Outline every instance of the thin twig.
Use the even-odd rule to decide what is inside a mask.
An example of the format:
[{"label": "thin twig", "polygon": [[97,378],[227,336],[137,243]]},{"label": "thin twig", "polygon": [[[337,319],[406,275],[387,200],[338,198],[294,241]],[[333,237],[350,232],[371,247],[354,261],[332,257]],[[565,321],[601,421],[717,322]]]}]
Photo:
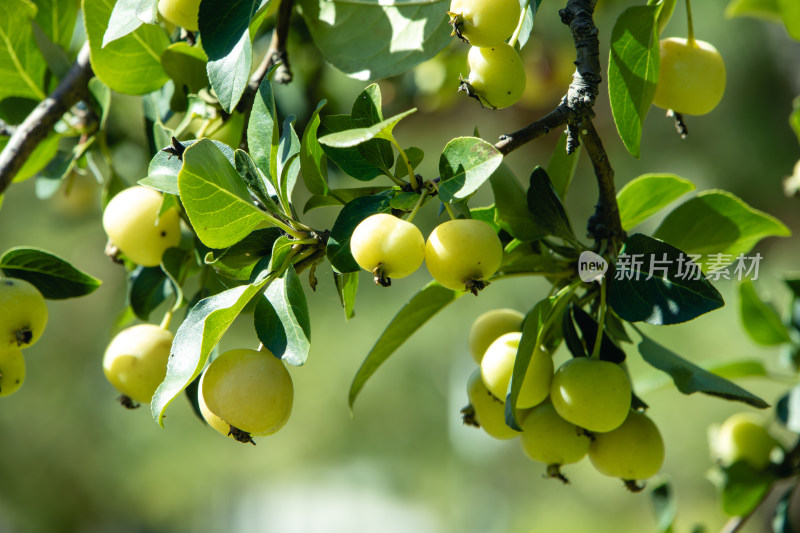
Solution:
[{"label": "thin twig", "polygon": [[2,194],[33,151],[45,138],[65,112],[76,103],[88,96],[88,83],[93,74],[89,58],[89,47],[87,41],[81,49],[73,66],[51,95],[38,104],[34,109],[17,128],[0,154],[0,194]]},{"label": "thin twig", "polygon": [[624,232],[621,225],[614,181],[614,171],[611,166],[599,136],[591,121],[587,121],[580,133],[585,150],[592,162],[597,180],[599,191],[599,197],[595,213],[590,219],[588,229],[589,233],[597,240],[609,239],[621,241],[624,237]]}]

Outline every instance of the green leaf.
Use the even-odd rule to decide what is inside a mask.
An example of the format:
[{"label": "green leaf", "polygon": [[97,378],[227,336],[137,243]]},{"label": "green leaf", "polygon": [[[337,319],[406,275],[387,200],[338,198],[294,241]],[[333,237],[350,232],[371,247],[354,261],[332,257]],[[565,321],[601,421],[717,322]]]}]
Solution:
[{"label": "green leaf", "polygon": [[41,249],[26,247],[19,247],[7,250],[0,259],[0,268],[5,276],[22,279],[31,283],[48,299],[63,299],[84,296],[93,292],[100,286],[101,281],[81,271],[65,260],[56,255]]},{"label": "green leaf", "polygon": [[[14,183],[21,182],[34,176],[47,166],[50,161],[56,156],[61,136],[59,134],[52,132],[40,143],[36,147],[24,163],[13,179]],[[0,138],[0,152],[8,142],[9,138]]]},{"label": "green leaf", "polygon": [[400,120],[415,112],[417,108],[413,108],[377,123],[368,127],[354,128],[329,134],[319,138],[319,143],[336,148],[347,148],[354,147],[373,139],[388,139],[392,138],[392,130]]},{"label": "green leaf", "polygon": [[[68,50],[71,42],[80,5],[80,0],[33,0],[38,8],[35,21],[43,32],[51,42],[59,46],[64,50]],[[152,2],[155,0],[146,0]]]},{"label": "green leaf", "polygon": [[192,307],[176,333],[167,367],[166,377],[154,394],[151,404],[153,418],[163,427],[164,412],[169,404],[200,374],[212,350],[244,307],[267,283],[268,278],[256,284],[244,285],[223,291],[215,295],[205,298]]},{"label": "green leaf", "polygon": [[781,397],[776,405],[775,412],[777,420],[789,430],[795,433],[800,433],[800,386],[794,385],[785,395]]},{"label": "green leaf", "polygon": [[572,242],[576,241],[572,228],[565,210],[547,174],[542,168],[537,166],[531,174],[529,188],[527,192],[527,206],[531,217],[535,224],[549,235],[553,235]]},{"label": "green leaf", "polygon": [[378,368],[385,361],[416,331],[436,314],[453,301],[467,293],[463,291],[455,291],[445,288],[434,281],[428,284],[409,301],[401,309],[384,330],[364,360],[352,382],[349,393],[349,403],[351,410],[356,398],[366,382]]},{"label": "green leaf", "polygon": [[672,486],[667,482],[663,482],[654,488],[651,492],[651,499],[653,506],[657,524],[656,530],[660,533],[671,533],[677,510],[677,503],[673,493]]},{"label": "green leaf", "polygon": [[29,0],[3,0],[0,4],[0,101],[11,96],[30,98],[41,100],[46,97],[43,87],[44,74],[46,66],[37,46],[32,32],[31,21],[37,14],[37,6]]},{"label": "green leaf", "polygon": [[115,91],[127,94],[145,94],[160,88],[169,78],[161,66],[161,55],[170,44],[168,36],[159,26],[143,25],[131,33],[112,42],[106,46],[102,46],[104,34],[108,25],[114,4],[113,0],[82,0],[84,24],[89,42],[91,64],[95,74],[102,82]]},{"label": "green leaf", "polygon": [[[424,158],[424,153],[421,149],[414,147],[409,147],[404,150],[412,169],[416,169]],[[400,154],[398,153],[395,165],[395,177],[402,179],[403,178],[408,176],[408,170]]]},{"label": "green leaf", "polygon": [[173,81],[175,85],[175,90],[171,99],[171,107],[176,111],[186,111],[188,104],[185,92],[196,93],[208,86],[209,82],[206,70],[207,56],[200,45],[191,46],[185,42],[178,42],[170,45],[161,55],[161,63],[165,72]]},{"label": "green leaf", "polygon": [[458,137],[448,142],[441,154],[439,162],[439,169],[441,180],[439,187],[439,197],[441,201],[450,203],[458,199],[466,198],[477,190],[492,174],[502,162],[503,156],[493,145],[477,137]]},{"label": "green leaf", "polygon": [[116,0],[108,25],[103,37],[102,47],[106,46],[110,43],[131,33],[144,23],[153,24],[157,24],[157,6],[158,0]]},{"label": "green leaf", "polygon": [[496,221],[501,228],[520,241],[531,241],[540,239],[546,236],[547,232],[538,226],[531,216],[528,208],[525,190],[506,164],[502,162],[489,178],[495,200]]},{"label": "green leaf", "polygon": [[760,298],[751,280],[745,279],[739,285],[740,307],[740,315],[744,329],[756,343],[769,346],[777,345],[791,341],[787,328],[782,322],[777,312],[771,305]]},{"label": "green leaf", "polygon": [[611,34],[611,46],[608,73],[609,96],[613,117],[623,144],[634,157],[640,157],[640,145],[643,123],[652,102],[658,81],[660,52],[657,31],[657,19],[661,6],[635,6],[625,10],[617,20]]},{"label": "green leaf", "polygon": [[38,22],[34,20],[31,24],[34,39],[49,70],[60,80],[65,77],[72,65],[72,62],[64,48],[54,43],[45,33],[40,26]]},{"label": "green leaf", "polygon": [[534,0],[527,2],[523,1],[520,2],[525,12],[522,24],[522,27],[519,32],[518,41],[520,49],[524,47],[533,29],[536,14],[541,3],[541,0]]},{"label": "green leaf", "polygon": [[97,78],[93,77],[88,84],[89,89],[96,102],[97,107],[99,107],[100,123],[99,128],[104,130],[111,105],[111,90]]},{"label": "green leaf", "polygon": [[781,18],[783,21],[787,32],[794,40],[800,40],[800,4],[795,0],[778,0],[781,13]]},{"label": "green leaf", "polygon": [[[367,128],[383,121],[382,106],[382,97],[378,84],[373,83],[357,96],[351,109],[351,123],[353,128]],[[362,156],[371,164],[381,169],[383,173],[389,175],[394,158],[394,154],[392,146],[388,140],[379,138],[370,140],[358,145],[358,149]]]},{"label": "green leaf", "polygon": [[359,282],[359,273],[355,272],[339,273],[334,271],[334,280],[341,303],[345,313],[345,318],[349,320],[353,317],[355,313],[354,309],[356,296]]},{"label": "green leaf", "polygon": [[667,215],[655,232],[654,237],[665,241],[691,254],[700,254],[704,256],[699,262],[708,262],[710,255],[723,254],[731,254],[734,258],[739,254],[748,253],[761,239],[772,236],[790,236],[790,231],[783,223],[770,215],[753,208],[729,192],[718,190],[709,190],[701,193],[679,206]]},{"label": "green leaf", "polygon": [[736,516],[742,516],[749,515],[762,501],[770,487],[774,483],[775,479],[771,472],[757,470],[746,461],[740,460],[727,467],[721,469],[718,475],[721,479],[717,483],[719,487],[723,511],[729,515]]},{"label": "green leaf", "polygon": [[697,392],[729,400],[742,402],[758,408],[770,407],[765,401],[733,383],[696,365],[665,348],[638,331],[642,339],[638,347],[639,351],[645,361],[654,367],[670,375],[678,390],[684,394],[691,394]]},{"label": "green leaf", "polygon": [[[162,192],[175,195],[179,195],[178,180],[178,175],[180,172],[183,164],[182,160],[175,156],[163,151],[159,151],[153,156],[148,167],[148,176],[138,181],[139,184],[153,188]],[[212,141],[215,146],[219,149],[231,165],[234,165],[234,151],[226,145],[218,141]],[[190,140],[179,143],[186,149],[197,142],[196,140]]]},{"label": "green leaf", "polygon": [[229,114],[238,103],[248,83],[252,65],[252,46],[249,26],[251,19],[264,1],[260,0],[202,0],[198,16],[198,26],[203,39],[203,45],[209,60],[207,67],[208,77],[221,105]]},{"label": "green leaf", "polygon": [[779,0],[731,0],[725,11],[725,16],[731,18],[736,17],[747,16],[759,18],[774,22],[781,22],[781,12],[779,4]]},{"label": "green leaf", "polygon": [[645,174],[628,182],[617,195],[620,217],[623,229],[627,231],[642,222],[681,196],[695,189],[694,183],[673,174]]},{"label": "green leaf", "polygon": [[305,185],[309,192],[315,195],[327,195],[329,191],[327,180],[327,160],[323,151],[317,140],[317,132],[320,125],[319,113],[327,101],[322,99],[313,113],[304,130],[301,143],[300,158],[301,174]]},{"label": "green leaf", "polygon": [[790,115],[789,120],[790,125],[800,143],[800,95],[793,100],[793,109]]},{"label": "green leaf", "polygon": [[725,305],[722,296],[704,276],[697,265],[692,264],[684,252],[668,244],[642,234],[634,234],[629,237],[620,253],[613,278],[609,276],[608,297],[609,304],[619,317],[630,322],[642,321],[656,325],[668,325],[687,321]]},{"label": "green leaf", "polygon": [[303,288],[294,268],[289,267],[283,277],[272,282],[263,295],[257,302],[254,315],[255,328],[260,342],[277,357],[294,366],[301,366],[306,362],[310,347],[310,321],[307,303]]},{"label": "green leaf", "polygon": [[314,195],[306,203],[303,209],[304,213],[316,208],[330,206],[339,206],[344,205],[357,198],[364,196],[376,195],[392,188],[385,186],[375,186],[371,187],[366,187],[342,189],[329,189],[327,196]]},{"label": "green leaf", "polygon": [[301,146],[300,140],[294,130],[294,125],[295,119],[294,115],[290,115],[285,120],[283,124],[283,130],[279,140],[277,170],[277,176],[279,176],[280,193],[283,199],[284,205],[290,205],[291,197],[300,169],[300,162],[298,158],[300,152]]},{"label": "green leaf", "polygon": [[198,237],[207,246],[213,248],[226,248],[241,240],[260,224],[269,221],[265,213],[256,207],[245,184],[225,156],[213,142],[207,139],[201,139],[186,149],[183,155],[183,166],[178,177],[180,196],[187,214]]},{"label": "green leaf", "polygon": [[[348,148],[338,148],[322,145],[321,147],[325,154],[346,174],[360,181],[369,181],[383,174],[383,170],[377,167],[365,159],[357,146]],[[321,118],[321,124],[317,135],[323,135],[341,132],[354,128],[350,115],[326,115]]]},{"label": "green leaf", "polygon": [[280,139],[278,127],[276,121],[276,112],[273,92],[269,79],[265,78],[259,87],[252,109],[247,130],[248,147],[255,164],[270,181],[276,192],[279,188],[277,180],[279,176],[277,171],[278,149]]},{"label": "green leaf", "polygon": [[128,285],[129,289],[128,296],[129,304],[134,313],[140,320],[147,321],[151,312],[167,299],[173,295],[172,283],[160,267],[145,267],[139,266],[129,274]]},{"label": "green leaf", "polygon": [[281,237],[282,233],[278,228],[265,228],[256,230],[246,236],[243,240],[224,250],[210,250],[205,257],[205,263],[212,266],[219,274],[232,279],[243,281],[250,280],[256,264],[263,258],[270,257],[275,243]]},{"label": "green leaf", "polygon": [[390,197],[386,195],[375,195],[357,198],[346,205],[340,212],[331,230],[327,247],[327,256],[332,266],[341,273],[356,272],[361,269],[352,256],[349,245],[351,236],[357,225],[365,219],[373,214],[390,212]]},{"label": "green leaf", "polygon": [[328,62],[349,76],[361,80],[379,79],[398,75],[433,57],[450,43],[450,27],[444,14],[450,5],[447,0],[421,2],[402,0],[387,3],[376,0],[364,0],[357,2],[318,0],[300,0],[302,13],[315,44]]},{"label": "green leaf", "polygon": [[272,185],[258,168],[250,157],[248,153],[240,149],[234,150],[234,161],[237,172],[247,186],[251,193],[255,195],[263,204],[266,209],[274,214],[282,215],[282,212],[273,199],[277,194]]},{"label": "green leaf", "polygon": [[566,150],[567,134],[563,133],[560,137],[546,169],[547,174],[550,178],[554,189],[558,195],[562,200],[565,198],[577,167],[580,156],[581,148],[579,145],[570,155]]}]

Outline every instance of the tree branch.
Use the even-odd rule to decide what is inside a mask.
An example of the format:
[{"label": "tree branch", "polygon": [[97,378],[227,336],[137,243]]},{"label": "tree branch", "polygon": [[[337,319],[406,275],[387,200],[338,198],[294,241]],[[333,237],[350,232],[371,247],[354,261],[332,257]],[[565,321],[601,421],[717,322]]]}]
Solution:
[{"label": "tree branch", "polygon": [[32,152],[50,132],[66,111],[75,104],[89,95],[88,84],[93,74],[89,59],[89,47],[87,41],[81,49],[75,63],[51,95],[37,105],[34,109],[16,129],[0,155],[0,195],[4,192]]},{"label": "tree branch", "polygon": [[594,215],[590,217],[587,229],[596,240],[608,239],[621,240],[625,234],[621,225],[614,181],[614,171],[610,164],[600,138],[591,121],[587,121],[580,132],[580,136],[593,165],[599,188],[599,196]]}]

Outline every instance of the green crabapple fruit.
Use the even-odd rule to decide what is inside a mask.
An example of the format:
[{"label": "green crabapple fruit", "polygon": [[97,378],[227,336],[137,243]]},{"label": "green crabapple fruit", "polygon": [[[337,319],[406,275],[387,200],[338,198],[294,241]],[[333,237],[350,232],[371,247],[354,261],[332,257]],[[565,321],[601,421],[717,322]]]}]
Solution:
[{"label": "green crabapple fruit", "polygon": [[0,397],[9,396],[18,390],[23,384],[25,377],[25,361],[21,349],[16,347],[0,349]]},{"label": "green crabapple fruit", "polygon": [[470,68],[470,74],[466,81],[462,83],[461,89],[479,100],[482,105],[495,109],[500,109],[508,107],[514,104],[521,98],[526,86],[526,75],[524,67],[518,54],[513,47],[505,43],[482,48],[472,47],[468,54],[468,64]]},{"label": "green crabapple fruit", "polygon": [[158,5],[158,10],[164,19],[171,23],[184,28],[190,31],[198,31],[198,17],[201,0],[159,0]]},{"label": "green crabapple fruit", "polygon": [[179,212],[173,206],[160,216],[158,214],[162,204],[162,195],[158,191],[142,186],[135,186],[124,190],[111,199],[103,214],[103,227],[112,244],[118,248],[132,261],[143,266],[158,266],[165,250],[178,245],[181,237]]},{"label": "green crabapple fruit", "polygon": [[668,38],[660,41],[660,72],[653,103],[659,107],[690,115],[703,115],[713,110],[722,98],[726,83],[726,71],[722,57],[715,47],[707,42],[695,40],[689,41],[684,38]]},{"label": "green crabapple fruit", "polygon": [[659,472],[664,460],[664,445],[662,437],[656,425],[643,413],[636,411],[631,411],[623,424],[609,433],[596,433],[589,450],[589,458],[596,469],[602,474],[627,480],[643,480],[649,478]]},{"label": "green crabapple fruit", "polygon": [[419,229],[414,224],[391,215],[382,213],[369,216],[357,225],[350,239],[350,250],[357,263],[364,269],[375,274],[375,283],[388,287],[391,283],[391,278],[402,278],[411,274],[420,267],[425,257],[425,241]]},{"label": "green crabapple fruit", "polygon": [[146,404],[150,402],[154,393],[165,377],[173,339],[172,333],[152,324],[140,324],[125,329],[116,335],[106,349],[103,360],[103,368],[106,378],[118,392],[135,402]]},{"label": "green crabapple fruit", "polygon": [[[224,436],[236,439],[236,436],[230,425],[221,418],[213,413],[208,407],[202,392],[202,388],[198,388],[198,403],[200,411],[204,419],[208,424],[212,428]],[[251,437],[262,436],[267,436],[277,432],[279,428],[275,429],[271,429],[261,433],[251,434]]]},{"label": "green crabapple fruit", "polygon": [[728,466],[737,461],[744,461],[757,470],[763,470],[770,462],[770,456],[773,449],[778,446],[777,442],[768,432],[760,418],[750,413],[738,413],[729,417],[720,427],[712,444],[712,453],[720,462],[724,466]]},{"label": "green crabapple fruit", "polygon": [[482,221],[474,219],[457,219],[442,223],[433,230],[426,243],[425,254],[426,267],[434,279],[444,286],[454,290],[469,290],[475,293],[489,283],[485,281],[498,270],[502,262],[503,248],[499,238],[491,226]]},{"label": "green crabapple fruit", "polygon": [[491,343],[503,334],[522,330],[524,315],[516,310],[503,308],[491,310],[482,314],[472,323],[469,334],[468,342],[471,355],[476,362],[480,364],[485,352]]},{"label": "green crabapple fruit", "polygon": [[48,309],[44,298],[35,286],[25,280],[14,278],[0,278],[0,351],[7,351],[13,348],[24,348],[34,345],[40,338],[48,321]]},{"label": "green crabapple fruit", "polygon": [[545,402],[530,410],[520,424],[522,430],[521,443],[523,449],[527,456],[536,461],[542,462],[548,465],[561,465],[575,463],[581,460],[588,452],[591,441],[584,431],[560,417],[551,402]]},{"label": "green crabapple fruit", "polygon": [[[496,339],[488,348],[481,362],[481,371],[483,380],[487,388],[492,394],[501,399],[505,399],[509,383],[511,379],[521,336],[521,332],[511,332],[503,335]],[[552,356],[541,347],[532,354],[529,363],[517,400],[517,407],[524,409],[538,405],[545,400],[550,392],[550,386],[554,371]]]},{"label": "green crabapple fruit", "polygon": [[614,430],[624,422],[629,413],[631,402],[631,384],[625,370],[617,364],[593,358],[578,357],[569,360],[560,366],[553,377],[550,394],[551,400],[558,414],[567,421],[593,432],[606,432]]},{"label": "green crabapple fruit", "polygon": [[476,369],[470,377],[467,386],[468,399],[473,409],[472,418],[488,435],[497,439],[505,440],[517,437],[520,433],[510,428],[505,422],[505,405],[488,390],[482,380],[480,369]]},{"label": "green crabapple fruit", "polygon": [[453,30],[453,34],[475,46],[489,46],[501,43],[513,34],[519,21],[521,13],[521,8],[518,0],[451,0],[450,8],[448,12]]},{"label": "green crabapple fruit", "polygon": [[293,401],[293,386],[291,377],[283,362],[267,350],[234,349],[222,354],[209,365],[203,373],[200,383],[200,393],[209,412],[224,421],[229,426],[228,431],[237,440],[244,442],[252,442],[251,436],[271,434],[282,428],[290,417]]}]

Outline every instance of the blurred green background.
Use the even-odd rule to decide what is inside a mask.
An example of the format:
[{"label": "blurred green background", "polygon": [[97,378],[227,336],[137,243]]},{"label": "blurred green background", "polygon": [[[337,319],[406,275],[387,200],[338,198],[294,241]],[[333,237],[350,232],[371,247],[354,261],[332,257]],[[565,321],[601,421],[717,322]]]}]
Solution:
[{"label": "blurred green background", "polygon": [[[82,176],[75,176],[72,189],[44,202],[35,198],[34,179],[11,187],[0,212],[0,250],[22,245],[43,247],[66,258],[105,282],[97,292],[83,299],[49,302],[50,321],[44,338],[26,353],[28,376],[23,389],[0,402],[0,532],[203,532],[207,531],[436,533],[648,532],[656,529],[648,493],[629,494],[618,480],[596,474],[587,460],[564,469],[572,484],[543,479],[544,467],[525,458],[517,441],[500,442],[461,424],[459,410],[466,402],[465,383],[474,366],[465,342],[469,325],[483,310],[508,306],[524,312],[545,295],[548,288],[539,280],[517,278],[495,282],[477,298],[463,297],[419,331],[368,381],[350,416],[346,396],[352,377],[385,324],[429,277],[425,269],[384,289],[373,286],[364,272],[354,320],[345,321],[327,265],[319,269],[317,293],[307,290],[312,320],[312,350],[307,365],[290,369],[296,389],[292,419],[283,430],[251,447],[224,438],[198,421],[185,398],[172,403],[162,430],[153,421],[147,407],[131,412],[120,407],[100,368],[102,355],[125,299],[125,272],[104,257],[99,191],[88,186],[88,204],[81,202]],[[748,19],[723,19],[724,2],[695,2],[695,35],[716,45],[728,64],[728,89],[720,106],[707,117],[687,117],[690,137],[683,141],[660,109],[653,108],[646,121],[640,161],[625,152],[611,120],[606,93],[601,91],[596,122],[616,172],[618,187],[644,172],[673,172],[693,181],[699,189],[725,188],[800,232],[800,203],[783,195],[781,183],[800,156],[800,147],[787,122],[793,96],[800,94],[800,48],[779,26]],[[569,82],[573,52],[567,29],[558,20],[556,4],[545,1],[524,56],[530,76],[526,100],[511,109],[489,112],[456,91],[459,73],[466,75],[466,45],[455,42],[435,59],[398,78],[381,81],[385,117],[413,106],[421,108],[394,130],[403,146],[420,146],[428,156],[420,170],[427,178],[437,175],[438,153],[451,138],[478,130],[489,141],[538,118],[554,106]],[[679,507],[675,531],[684,532],[701,522],[714,532],[726,521],[706,472],[711,465],[707,450],[706,427],[748,407],[702,396],[684,397],[671,386],[655,387],[661,376],[643,364],[634,347],[627,347],[631,373],[666,441],[666,461],[659,478],[673,481]],[[783,367],[779,351],[757,347],[741,331],[734,282],[717,283],[728,305],[687,325],[642,329],[692,361],[759,359],[783,379],[747,379],[741,384],[773,403],[796,379]],[[299,27],[290,49],[297,81],[276,89],[280,114],[296,114],[301,127],[320,98],[328,98],[327,113],[346,112],[365,84],[342,76],[324,64]],[[148,159],[139,100],[115,94],[110,124],[113,154],[118,173],[131,184],[145,175]],[[788,295],[779,282],[784,273],[800,270],[797,237],[764,241],[758,289],[771,293],[782,311],[788,307]],[[590,163],[583,157],[566,202],[575,227],[583,229],[597,195]],[[558,135],[550,135],[511,154],[506,160],[524,182],[535,165],[546,165]],[[223,338],[220,349],[258,346],[249,317],[243,315]],[[612,22],[630,2],[602,2],[597,17],[605,64]],[[307,215],[313,227],[330,228],[337,210],[325,207]],[[685,16],[681,1],[663,36],[685,36]],[[433,204],[415,219],[426,235],[438,222]],[[760,512],[742,531],[766,531],[769,515]],[[475,196],[474,206],[492,202],[486,190]],[[335,173],[330,179],[338,186],[350,183]],[[296,205],[305,203],[304,192],[297,191]],[[268,34],[256,43],[264,49]],[[562,347],[556,361],[568,357]],[[640,229],[654,230],[657,220]]]}]

